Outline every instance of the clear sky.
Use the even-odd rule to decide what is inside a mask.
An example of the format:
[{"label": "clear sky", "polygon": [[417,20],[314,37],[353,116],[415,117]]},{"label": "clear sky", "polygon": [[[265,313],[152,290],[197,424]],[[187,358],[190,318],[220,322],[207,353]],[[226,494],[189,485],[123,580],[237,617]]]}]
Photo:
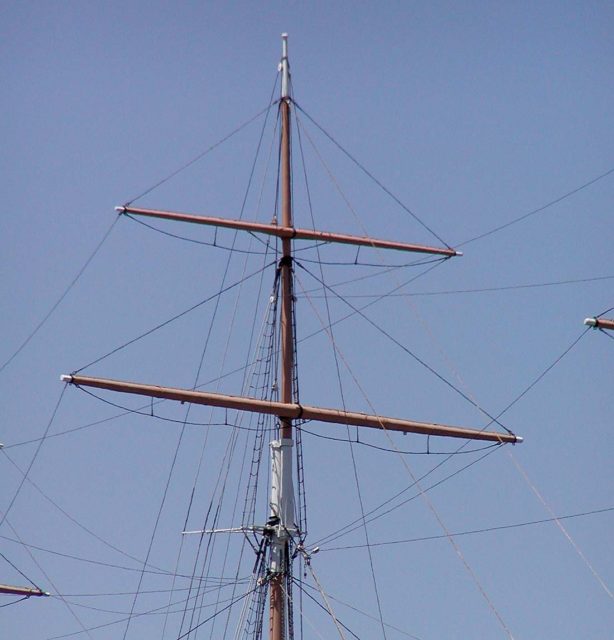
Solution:
[{"label": "clear sky", "polygon": [[[178,447],[186,407],[146,407],[179,423],[130,414],[93,425],[122,411],[59,382],[59,374],[75,371],[263,266],[262,243],[242,234],[229,262],[231,234],[158,225],[162,229],[215,247],[162,235],[124,217],[117,219],[113,208],[140,195],[267,108],[275,82],[282,30],[289,32],[293,88],[301,134],[293,139],[296,225],[324,229],[439,245],[435,237],[368,179],[310,120],[322,126],[439,237],[465,254],[427,271],[423,265],[392,270],[354,265],[316,267],[316,251],[304,251],[296,289],[302,402],[339,407],[339,379],[328,336],[318,331],[328,311],[316,275],[345,298],[329,300],[332,320],[397,288],[364,312],[406,349],[402,350],[357,314],[334,327],[344,402],[348,408],[413,419],[479,427],[489,424],[481,408],[500,420],[526,440],[522,445],[453,456],[432,472],[459,443],[430,439],[428,455],[423,437],[360,433],[360,440],[388,451],[316,437],[348,438],[345,429],[311,424],[304,435],[308,544],[323,543],[312,564],[338,618],[361,639],[383,637],[377,598],[388,638],[610,639],[614,624],[613,491],[612,454],[614,334],[585,330],[582,320],[614,307],[613,221],[614,170],[613,6],[606,2],[211,2],[5,2],[0,5],[1,131],[0,294],[1,491],[0,583],[39,585],[54,597],[22,601],[0,596],[3,638],[178,638],[181,613],[163,614],[173,582],[168,575],[145,573],[135,596],[150,541],[149,570],[174,570],[192,488],[195,498],[186,526],[197,529],[220,494],[219,478],[228,478],[219,527],[234,526],[232,485],[251,450],[248,431],[189,425]],[[88,374],[172,385],[240,393],[243,373],[215,379],[245,364],[251,331],[259,332],[274,273],[270,269],[223,296],[216,311],[211,303],[83,371]],[[274,209],[273,109],[243,213],[242,204],[264,120],[262,116],[222,145],[134,204],[270,222]],[[421,487],[439,486],[367,524],[371,555],[364,547],[365,528],[326,542],[327,535],[376,507],[428,472]],[[305,638],[336,638],[335,628],[305,595],[302,625]],[[364,250],[358,262],[399,265],[406,257]],[[190,573],[199,541],[184,539],[179,571]],[[322,261],[354,262],[355,250],[322,248]],[[176,578],[171,611],[183,611],[185,578]],[[229,416],[193,410],[189,421],[219,423]],[[218,608],[248,588],[242,584],[219,591]],[[198,637],[224,637],[220,621],[200,628]],[[215,550],[237,552],[239,542],[217,535]],[[102,396],[122,407],[143,407],[142,399]],[[248,546],[239,578],[249,574],[254,556]],[[258,514],[266,516],[265,463]],[[163,608],[125,625],[126,614]],[[305,193],[301,149],[309,177],[310,208]],[[160,508],[176,448],[177,456],[164,505]],[[415,493],[411,488],[388,504],[395,506]],[[223,566],[212,561],[208,576],[219,577]],[[198,604],[216,604],[217,591]],[[413,356],[447,379],[446,385]],[[575,517],[539,524],[555,515]],[[200,622],[214,610],[202,608]]]}]

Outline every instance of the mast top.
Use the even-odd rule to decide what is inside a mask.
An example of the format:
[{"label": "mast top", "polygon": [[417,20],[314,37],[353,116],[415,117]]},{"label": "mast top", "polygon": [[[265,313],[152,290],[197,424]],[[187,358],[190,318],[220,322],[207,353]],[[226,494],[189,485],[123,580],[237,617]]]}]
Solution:
[{"label": "mast top", "polygon": [[289,97],[289,80],[290,76],[289,72],[288,51],[288,33],[281,33],[282,41],[282,56],[279,67],[282,75],[281,82],[281,99],[285,99]]}]

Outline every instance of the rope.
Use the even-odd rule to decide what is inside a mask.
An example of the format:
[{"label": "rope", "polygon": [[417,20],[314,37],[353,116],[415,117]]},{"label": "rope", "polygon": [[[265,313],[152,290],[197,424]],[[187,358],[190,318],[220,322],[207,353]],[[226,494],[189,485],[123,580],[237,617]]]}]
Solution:
[{"label": "rope", "polygon": [[364,173],[372,180],[405,211],[425,229],[435,237],[440,242],[448,248],[452,249],[436,232],[427,225],[381,182],[344,148],[320,125],[307,113],[302,108],[300,105],[295,102],[296,107],[346,156]]},{"label": "rope", "polygon": [[0,551],[0,556],[12,567],[27,581],[33,586],[40,591],[43,590],[32,580],[23,572],[12,562],[2,553]]},{"label": "rope", "polygon": [[113,222],[89,257],[73,279],[51,308],[12,355],[0,366],[0,374],[27,345],[49,319],[78,281],[94,258],[110,234],[118,220],[120,216],[116,216]]},{"label": "rope", "polygon": [[268,111],[274,103],[270,103],[255,115],[237,127],[228,134],[219,140],[187,162],[175,170],[146,189],[138,195],[125,202],[125,206],[130,206],[136,202],[176,176],[183,171],[197,162],[209,153],[224,143]]},{"label": "rope", "polygon": [[[558,520],[570,519],[605,513],[614,511],[614,507],[608,507],[602,509],[536,520],[513,524],[488,527],[479,529],[454,532],[450,535],[457,537],[480,534],[513,529],[554,522]],[[386,546],[445,539],[446,535],[432,535],[406,539],[377,542],[372,542],[370,546]],[[365,545],[356,544],[343,546],[322,548],[320,550],[324,552],[355,549],[364,547]]]},{"label": "rope", "polygon": [[4,523],[16,500],[38,456],[42,446],[52,425],[63,398],[66,391],[67,385],[64,385],[46,428],[40,441],[21,480],[19,485],[12,498],[0,521],[0,527]]},{"label": "rope", "polygon": [[[391,341],[453,390],[492,421],[497,424],[511,435],[514,433],[485,410],[479,404],[432,367],[422,359],[367,316],[362,310],[354,306],[343,296],[327,285],[300,263],[295,260],[295,264],[302,269],[343,302],[379,332]],[[483,427],[483,430],[487,427]]]},{"label": "rope", "polygon": [[575,194],[599,181],[604,178],[614,173],[614,167],[604,173],[579,186],[557,198],[527,213],[504,224],[494,228],[475,237],[460,243],[456,246],[461,247],[484,238],[535,215]]},{"label": "rope", "polygon": [[78,373],[98,363],[121,350],[148,336],[200,307],[214,300],[219,299],[219,297],[248,280],[264,271],[275,263],[270,263],[261,268],[238,281],[221,289],[217,292],[176,315],[150,329],[136,337],[128,341],[78,369],[73,373]]}]

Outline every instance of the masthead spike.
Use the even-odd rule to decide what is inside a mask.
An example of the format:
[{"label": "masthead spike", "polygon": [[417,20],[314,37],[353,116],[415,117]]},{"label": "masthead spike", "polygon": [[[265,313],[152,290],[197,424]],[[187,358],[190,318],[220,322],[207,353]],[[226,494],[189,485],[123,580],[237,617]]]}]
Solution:
[{"label": "masthead spike", "polygon": [[289,97],[289,75],[288,48],[288,33],[282,33],[282,58],[280,64],[280,70],[282,75],[281,82],[281,98],[285,99]]}]

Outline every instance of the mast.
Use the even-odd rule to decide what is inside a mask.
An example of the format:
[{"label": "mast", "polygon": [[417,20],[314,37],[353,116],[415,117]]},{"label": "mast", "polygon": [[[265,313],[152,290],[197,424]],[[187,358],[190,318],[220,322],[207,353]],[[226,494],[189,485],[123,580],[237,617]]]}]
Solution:
[{"label": "mast", "polygon": [[[269,631],[270,640],[284,640],[286,635],[287,611],[284,583],[289,568],[288,531],[294,523],[286,521],[288,517],[293,520],[294,493],[291,474],[293,425],[292,418],[279,417],[279,440],[271,443],[272,478],[271,497],[272,518],[278,519],[271,536],[269,599],[270,622]],[[293,333],[292,238],[282,238],[282,257],[280,262],[281,280],[281,403],[293,403],[294,338]],[[291,164],[290,155],[290,115],[289,70],[287,36],[284,32],[282,39],[280,116],[281,120],[281,202],[282,226],[292,228]]]}]

